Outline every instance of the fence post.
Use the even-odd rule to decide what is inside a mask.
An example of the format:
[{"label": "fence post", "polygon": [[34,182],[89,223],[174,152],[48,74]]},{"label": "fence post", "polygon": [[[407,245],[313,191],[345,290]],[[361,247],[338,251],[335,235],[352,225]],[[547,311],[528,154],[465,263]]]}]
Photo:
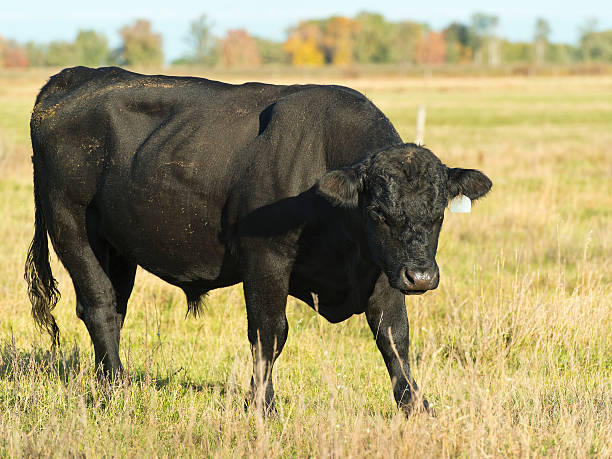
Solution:
[{"label": "fence post", "polygon": [[424,105],[419,105],[417,113],[416,130],[416,135],[415,144],[419,145],[423,145],[426,114],[426,110]]}]

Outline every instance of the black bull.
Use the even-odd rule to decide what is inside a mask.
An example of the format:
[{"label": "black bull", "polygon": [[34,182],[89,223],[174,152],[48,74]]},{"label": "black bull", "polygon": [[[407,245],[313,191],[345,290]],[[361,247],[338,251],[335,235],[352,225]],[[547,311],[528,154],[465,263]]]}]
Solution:
[{"label": "black bull", "polygon": [[403,142],[386,116],[361,94],[345,87],[310,85],[279,86],[256,83],[233,85],[196,78],[139,75],[116,68],[91,69],[77,66],[53,76],[39,94],[30,120],[34,170],[35,232],[25,267],[34,319],[57,343],[59,331],[51,312],[60,296],[48,262],[47,232],[77,291],[76,313],[86,325],[94,345],[96,365],[103,375],[115,377],[123,371],[118,352],[120,335],[137,265],[185,291],[190,311],[197,312],[199,300],[207,291],[243,282],[253,360],[252,395],[259,410],[273,407],[272,367],[287,339],[286,299],[289,294],[307,303],[332,323],[364,312],[392,379],[395,400],[406,412],[415,407],[417,386],[410,373],[408,361],[409,329],[403,296],[437,288],[440,274],[434,257],[445,208],[451,198],[462,193],[475,200],[489,191],[492,182],[479,171],[447,167],[427,149]]}]

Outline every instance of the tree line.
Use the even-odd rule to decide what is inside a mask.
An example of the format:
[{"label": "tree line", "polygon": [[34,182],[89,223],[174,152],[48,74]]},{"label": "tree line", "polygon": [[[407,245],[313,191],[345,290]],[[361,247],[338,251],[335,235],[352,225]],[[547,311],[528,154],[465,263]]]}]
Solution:
[{"label": "tree line", "polygon": [[[244,29],[229,30],[221,37],[213,35],[213,23],[205,14],[191,22],[186,37],[190,52],[171,63],[181,65],[219,66],[228,67],[255,67],[265,64],[282,64],[298,66],[347,65],[356,64],[397,64],[430,65],[469,63],[492,66],[517,63],[554,64],[569,64],[577,62],[612,62],[612,30],[598,31],[594,20],[588,21],[580,28],[580,41],[576,44],[552,43],[550,39],[551,27],[544,18],[537,18],[534,24],[533,38],[530,42],[511,41],[498,34],[498,16],[479,13],[474,14],[468,23],[453,22],[441,30],[435,30],[424,23],[409,21],[389,21],[382,14],[363,12],[352,18],[340,16],[302,21],[290,28],[284,41],[276,41],[254,36]],[[119,29],[122,45],[112,50],[105,34],[92,30],[80,30],[73,41],[54,41],[44,44],[32,42],[23,44],[0,37],[0,67],[53,66],[86,65],[142,65],[157,66],[163,64],[162,35],[154,31],[149,20],[140,19]]]}]

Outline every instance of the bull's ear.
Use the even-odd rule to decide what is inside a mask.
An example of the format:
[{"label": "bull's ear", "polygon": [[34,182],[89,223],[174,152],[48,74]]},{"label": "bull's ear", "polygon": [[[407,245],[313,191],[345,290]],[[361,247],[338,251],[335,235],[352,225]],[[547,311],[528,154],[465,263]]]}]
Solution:
[{"label": "bull's ear", "polygon": [[363,183],[357,169],[353,168],[344,168],[329,170],[319,179],[317,186],[317,192],[328,200],[331,204],[342,207],[351,208],[357,208],[359,200],[359,193],[363,187]]},{"label": "bull's ear", "polygon": [[452,199],[462,193],[473,201],[485,195],[492,188],[492,182],[486,175],[479,171],[473,169],[451,168],[449,171],[449,181],[448,185]]}]

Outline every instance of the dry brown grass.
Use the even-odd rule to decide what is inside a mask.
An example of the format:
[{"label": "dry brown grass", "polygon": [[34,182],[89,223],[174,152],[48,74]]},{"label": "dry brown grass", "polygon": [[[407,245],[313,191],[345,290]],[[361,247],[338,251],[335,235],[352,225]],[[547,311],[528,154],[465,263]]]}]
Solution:
[{"label": "dry brown grass", "polygon": [[612,457],[612,153],[612,81],[609,77],[394,80],[357,79],[348,83],[365,92],[389,115],[407,141],[413,137],[417,105],[427,105],[426,144],[448,164],[481,167],[496,183],[493,192],[468,215],[447,215],[437,258],[443,275],[439,290],[406,301],[412,328],[412,363],[416,378],[436,410],[436,417],[416,416],[406,420],[394,409],[387,373],[362,316],[331,326],[295,299],[289,302],[290,337],[275,371],[279,416],[264,423],[243,408],[251,367],[242,294],[239,286],[211,293],[202,319],[184,319],[185,301],[180,292],[146,273],[139,272],[123,335],[122,357],[131,374],[131,385],[107,391],[92,376],[92,351],[85,328],[75,316],[70,279],[54,258],[53,267],[64,296],[56,310],[63,340],[62,355],[49,356],[47,339],[33,328],[22,275],[26,249],[33,232],[32,192],[26,124],[37,88],[44,84],[42,72],[23,75],[0,75],[0,411],[0,449],[5,456],[290,456],[399,457],[414,456],[517,456]]}]

